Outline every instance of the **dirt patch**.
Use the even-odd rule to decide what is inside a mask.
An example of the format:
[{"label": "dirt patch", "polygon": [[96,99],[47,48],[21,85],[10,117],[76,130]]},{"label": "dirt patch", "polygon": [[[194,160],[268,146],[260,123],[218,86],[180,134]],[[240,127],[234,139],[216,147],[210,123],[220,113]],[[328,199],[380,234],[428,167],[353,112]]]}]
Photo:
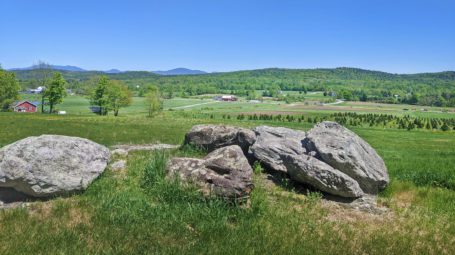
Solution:
[{"label": "dirt patch", "polygon": [[50,217],[50,216],[52,212],[53,205],[52,201],[45,201],[47,202],[35,203],[30,203],[26,204],[27,209],[28,207],[28,212],[29,212],[31,216],[37,217],[40,219],[44,219]]},{"label": "dirt patch", "polygon": [[302,114],[309,113],[305,111],[317,111],[340,112],[377,112],[396,112],[396,110],[392,109],[365,108],[348,106],[315,106],[293,105],[294,106],[288,105],[290,106],[283,107],[283,110],[276,110],[270,111],[262,110],[256,111],[240,112],[240,114],[249,115],[257,114],[278,115],[278,114],[285,115]]},{"label": "dirt patch", "polygon": [[85,224],[90,225],[91,221],[89,213],[81,208],[74,207],[70,209],[69,214],[69,219],[66,223],[67,226],[70,227],[74,227],[80,224]]},{"label": "dirt patch", "polygon": [[139,145],[129,144],[126,144],[122,145],[116,145],[111,148],[116,149],[120,149],[124,150],[128,152],[130,151],[147,150],[156,150],[171,149],[175,149],[180,147],[179,145],[165,144],[143,144]]},{"label": "dirt patch", "polygon": [[[83,208],[79,207],[76,200],[72,198],[65,198],[63,202],[68,204],[68,210],[67,215],[64,222],[67,227],[74,227],[79,224],[90,224],[90,216],[87,210]],[[25,207],[28,209],[30,216],[35,217],[42,220],[51,219],[53,216],[53,210],[56,202],[62,202],[62,200],[50,200],[50,201],[30,203],[27,203]]]},{"label": "dirt patch", "polygon": [[396,111],[396,109],[387,108],[373,107],[367,107],[359,105],[360,106],[355,106],[335,105],[293,105],[295,106],[285,107],[289,109],[308,110],[317,110],[338,111],[388,111]]},{"label": "dirt patch", "polygon": [[403,208],[407,208],[411,206],[415,199],[416,193],[414,190],[408,190],[406,191],[402,191],[395,194],[393,199],[392,200],[393,203],[398,207]]},{"label": "dirt patch", "polygon": [[302,114],[305,112],[293,111],[288,111],[282,110],[284,111],[277,110],[275,111],[260,111],[246,112],[242,112],[239,114],[243,114],[247,116],[256,114],[257,115],[265,114],[266,115],[279,115],[277,114],[286,115],[291,115]]}]

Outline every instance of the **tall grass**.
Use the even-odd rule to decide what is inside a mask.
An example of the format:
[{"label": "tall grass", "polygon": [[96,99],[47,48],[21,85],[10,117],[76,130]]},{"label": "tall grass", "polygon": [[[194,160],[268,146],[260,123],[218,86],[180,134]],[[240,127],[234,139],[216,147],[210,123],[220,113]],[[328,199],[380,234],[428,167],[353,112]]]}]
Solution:
[{"label": "tall grass", "polygon": [[169,158],[168,154],[163,151],[155,151],[151,160],[147,164],[144,169],[143,180],[142,186],[146,189],[150,189],[165,182],[166,170],[166,164]]},{"label": "tall grass", "polygon": [[[303,196],[279,187],[271,187],[266,183],[259,165],[255,166],[254,182],[256,187],[251,195],[251,204],[249,208],[226,204],[223,200],[215,198],[205,198],[193,188],[165,179],[165,165],[168,158],[180,152],[136,152],[129,156],[127,173],[107,172],[92,184],[86,192],[68,199],[59,199],[47,202],[38,202],[31,207],[0,211],[0,254],[357,254],[361,253],[376,254],[438,254],[455,252],[453,243],[454,229],[453,218],[446,218],[449,214],[437,210],[430,212],[417,208],[397,212],[394,216],[386,215],[381,219],[336,208],[324,208],[317,193]],[[405,192],[416,192],[416,200],[421,199],[422,204],[428,202],[424,197],[425,192],[411,185],[407,188],[393,184],[390,197]],[[443,192],[431,188],[425,195],[432,196],[432,192]],[[443,200],[436,204],[442,205]]]}]

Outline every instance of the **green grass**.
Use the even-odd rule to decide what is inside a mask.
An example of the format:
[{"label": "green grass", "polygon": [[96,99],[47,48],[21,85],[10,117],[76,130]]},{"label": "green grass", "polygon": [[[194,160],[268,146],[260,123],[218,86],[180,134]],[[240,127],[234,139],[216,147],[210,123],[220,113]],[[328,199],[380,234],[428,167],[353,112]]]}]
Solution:
[{"label": "green grass", "polygon": [[[57,105],[57,110],[65,111],[71,115],[77,115],[92,116],[94,115],[89,108],[90,106],[89,100],[85,97],[76,95],[70,95],[65,97],[63,103]],[[146,115],[147,113],[143,97],[134,97],[131,105],[125,108],[121,108],[119,112],[120,116],[125,115]],[[41,101],[40,95],[30,94],[21,94],[21,100]],[[39,106],[39,111],[41,110],[41,106]]]},{"label": "green grass", "polygon": [[[165,153],[139,152],[129,156],[128,171],[124,173],[106,171],[101,178],[93,183],[85,193],[68,199],[57,199],[51,202],[36,203],[28,209],[14,209],[0,212],[0,254],[7,254],[102,254],[348,254],[357,253],[380,254],[454,253],[454,248],[450,241],[455,229],[452,221],[440,217],[435,219],[426,217],[424,213],[416,209],[410,212],[397,212],[395,216],[375,222],[375,218],[360,218],[352,222],[346,220],[345,211],[335,211],[322,207],[317,195],[296,195],[278,188],[268,189],[257,170],[254,178],[257,189],[253,190],[250,208],[229,205],[215,198],[205,199],[192,187],[185,188],[164,178],[164,166],[167,158],[176,152]],[[431,214],[438,216],[441,212],[436,211]],[[418,237],[419,245],[414,244]],[[396,217],[403,220],[395,221]]]},{"label": "green grass", "polygon": [[187,98],[174,98],[170,99],[164,100],[164,109],[168,109],[172,108],[188,106],[200,104],[209,102],[213,102],[212,98],[208,99],[207,99]]},{"label": "green grass", "polygon": [[353,128],[354,131],[366,140],[375,148],[385,161],[391,177],[398,180],[407,181],[411,181],[420,186],[427,185],[445,187],[455,190],[455,132],[446,133],[438,131],[417,130],[411,131],[393,129],[365,128]]},{"label": "green grass", "polygon": [[[388,168],[392,182],[381,195],[381,202],[393,211],[385,216],[371,216],[339,208],[326,208],[316,194],[301,195],[281,187],[272,187],[265,183],[260,169],[255,169],[255,185],[250,208],[230,206],[216,199],[204,199],[196,191],[165,180],[163,169],[167,158],[174,156],[201,157],[205,153],[190,147],[162,153],[138,152],[129,154],[127,172],[113,172],[109,169],[83,193],[69,198],[59,198],[51,201],[34,203],[31,207],[0,211],[0,254],[222,254],[455,254],[455,132],[416,130],[411,131],[374,127],[354,127],[353,130],[373,146],[383,158]],[[85,109],[83,98],[73,97],[58,108],[67,107],[68,115],[0,113],[0,147],[31,135],[58,134],[85,137],[108,146],[126,143],[151,143],[158,142],[181,144],[185,134],[193,125],[203,123],[227,124],[249,127],[263,124],[307,130],[314,125],[306,122],[240,121],[235,119],[203,118],[208,113],[255,112],[257,108],[273,110],[282,109],[285,105],[274,103],[266,103],[257,107],[253,104],[243,102],[202,105],[182,110],[167,111],[154,118],[146,118],[139,98],[135,98],[133,105],[122,110],[119,117],[94,115],[89,112],[78,114],[79,109]],[[197,104],[208,100],[176,98],[165,102],[167,108]],[[303,115],[322,116],[326,111],[303,110]],[[393,114],[400,114],[399,105]]]},{"label": "green grass", "polygon": [[[207,113],[231,113],[229,114],[258,112],[263,113],[273,112],[278,113],[305,114],[329,114],[339,112],[346,112],[369,113],[391,114],[401,116],[406,115],[433,118],[455,118],[455,109],[449,108],[394,104],[383,104],[368,102],[345,102],[341,104],[333,105],[321,105],[317,100],[323,100],[322,92],[312,92],[306,95],[307,101],[288,104],[282,101],[274,101],[268,100],[258,103],[252,103],[247,101],[243,98],[236,102],[217,102],[212,99],[214,95],[210,95],[187,98],[180,98],[164,99],[163,106],[166,110],[170,109],[190,111],[199,111]],[[90,116],[94,115],[89,108],[90,104],[87,98],[80,96],[74,95],[72,96],[67,96],[62,104],[57,105],[57,109],[66,111],[68,114]],[[120,116],[129,116],[133,115],[142,116],[148,115],[143,97],[134,97],[131,105],[120,109]],[[39,95],[27,94],[21,94],[21,100],[41,101]],[[285,93],[295,94],[299,92],[291,91]]]},{"label": "green grass", "polygon": [[[55,134],[84,137],[108,146],[127,143],[154,143],[159,142],[175,144],[179,144],[183,139],[182,134],[188,130],[195,122],[191,120],[182,119],[178,124],[171,118],[164,116],[160,116],[156,118],[115,117],[109,116],[95,116],[85,117],[73,116],[41,115],[4,113],[0,115],[0,122],[2,126],[0,130],[0,144],[2,146],[22,138],[44,134]],[[174,123],[174,125],[169,124]]]}]

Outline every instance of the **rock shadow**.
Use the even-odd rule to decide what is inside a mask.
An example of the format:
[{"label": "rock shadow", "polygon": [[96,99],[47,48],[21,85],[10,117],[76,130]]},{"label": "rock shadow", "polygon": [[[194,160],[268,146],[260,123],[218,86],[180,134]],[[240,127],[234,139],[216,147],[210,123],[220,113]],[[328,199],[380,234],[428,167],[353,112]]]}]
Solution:
[{"label": "rock shadow", "polygon": [[0,189],[0,201],[6,204],[10,203],[23,202],[35,201],[39,199],[35,198],[34,198],[16,190],[12,188],[2,187]]},{"label": "rock shadow", "polygon": [[344,203],[349,204],[357,200],[359,198],[350,198],[342,197],[326,193],[309,185],[303,184],[292,180],[287,174],[283,173],[279,173],[272,171],[266,171],[267,176],[266,178],[270,181],[288,191],[293,192],[299,194],[306,195],[316,192],[321,194],[323,199],[340,203]]}]

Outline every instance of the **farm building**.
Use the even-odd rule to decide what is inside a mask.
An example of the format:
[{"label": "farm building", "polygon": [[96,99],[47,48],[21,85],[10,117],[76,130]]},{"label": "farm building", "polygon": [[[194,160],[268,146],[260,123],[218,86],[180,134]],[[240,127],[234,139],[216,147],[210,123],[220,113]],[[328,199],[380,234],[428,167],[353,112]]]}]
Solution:
[{"label": "farm building", "polygon": [[44,92],[45,87],[40,86],[35,89],[31,89],[27,90],[27,93],[32,94],[40,94]]},{"label": "farm building", "polygon": [[35,112],[37,111],[37,107],[38,103],[34,102],[26,101],[21,101],[17,103],[13,106],[13,108],[15,112]]},{"label": "farm building", "polygon": [[237,101],[237,97],[233,95],[224,95],[222,96],[218,96],[214,98],[215,100],[222,101]]}]

